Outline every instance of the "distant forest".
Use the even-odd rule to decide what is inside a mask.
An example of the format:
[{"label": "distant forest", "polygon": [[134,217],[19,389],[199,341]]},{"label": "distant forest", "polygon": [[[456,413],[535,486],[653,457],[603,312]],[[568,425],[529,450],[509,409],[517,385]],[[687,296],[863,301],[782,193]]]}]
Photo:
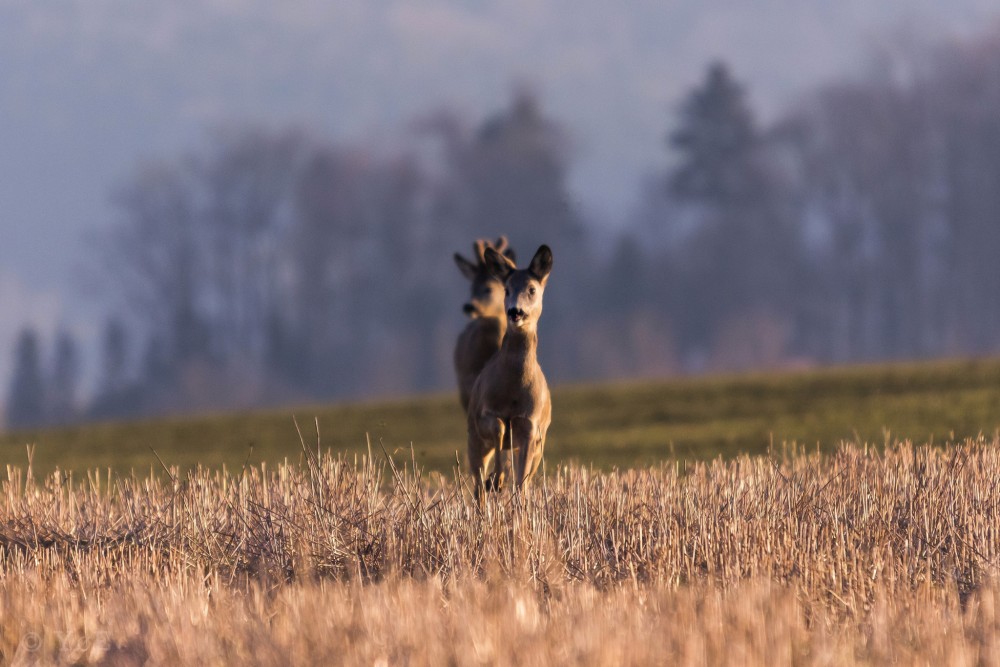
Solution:
[{"label": "distant forest", "polygon": [[554,265],[540,327],[540,358],[552,382],[955,355],[986,355],[1000,350],[1000,32],[959,43],[927,45],[873,66],[865,76],[820,87],[765,126],[760,123],[736,68],[715,62],[663,123],[664,170],[644,183],[627,225],[613,232],[578,209],[565,184],[573,163],[571,134],[531,92],[517,91],[505,108],[475,124],[446,109],[413,120],[409,144],[390,154],[360,145],[338,145],[300,130],[259,127],[222,128],[198,151],[143,164],[113,193],[117,218],[96,245],[95,264],[121,298],[104,329],[98,389],[85,405],[79,399],[80,350],[68,332],[47,343],[27,328],[16,345],[6,418],[7,428],[163,413],[440,390],[454,387],[451,353],[468,287],[451,259],[454,252],[469,253],[474,239],[506,234],[523,262],[544,242],[554,249]]}]

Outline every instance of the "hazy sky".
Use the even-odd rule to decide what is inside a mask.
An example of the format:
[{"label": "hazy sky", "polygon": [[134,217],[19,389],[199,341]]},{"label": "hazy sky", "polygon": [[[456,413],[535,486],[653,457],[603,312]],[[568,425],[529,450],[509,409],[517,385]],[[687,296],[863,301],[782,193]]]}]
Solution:
[{"label": "hazy sky", "polygon": [[621,221],[634,201],[641,176],[667,162],[662,142],[680,95],[698,81],[708,60],[725,57],[750,90],[752,103],[766,118],[821,81],[859,71],[870,48],[896,30],[912,30],[942,38],[973,32],[1000,14],[992,0],[458,0],[174,0],[154,4],[129,0],[0,0],[0,399],[6,391],[12,342],[19,327],[30,321],[48,336],[61,320],[91,342],[102,315],[80,287],[82,269],[88,265],[86,236],[110,220],[109,194],[143,158],[170,157],[197,146],[207,126],[232,120],[305,126],[331,138],[390,144],[412,116],[446,104],[475,120],[505,104],[513,85],[524,82],[537,89],[548,113],[566,124],[574,143],[573,195],[594,220]]}]

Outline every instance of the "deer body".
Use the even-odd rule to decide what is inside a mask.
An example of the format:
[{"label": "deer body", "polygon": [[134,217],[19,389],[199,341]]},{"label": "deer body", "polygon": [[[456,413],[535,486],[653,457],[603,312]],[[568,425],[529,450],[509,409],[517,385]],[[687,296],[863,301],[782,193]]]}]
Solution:
[{"label": "deer body", "polygon": [[501,236],[494,244],[481,240],[475,241],[474,248],[476,263],[472,262],[455,253],[454,258],[461,272],[471,281],[471,296],[469,301],[463,305],[463,310],[470,320],[457,339],[454,354],[454,365],[459,386],[460,400],[463,410],[468,410],[469,397],[476,379],[486,364],[500,348],[506,329],[506,321],[502,281],[487,270],[484,255],[487,248],[493,249],[514,261],[514,251],[509,248],[506,238]]},{"label": "deer body", "polygon": [[459,387],[460,401],[464,410],[468,410],[469,398],[475,381],[486,364],[499,351],[505,332],[505,318],[489,317],[477,317],[470,321],[459,336],[455,346],[454,361]]},{"label": "deer body", "polygon": [[[547,246],[541,246],[527,269],[517,270],[511,262],[494,251],[486,250],[485,259],[491,271],[505,282],[507,329],[499,350],[486,364],[473,386],[468,407],[468,458],[471,471],[476,481],[476,497],[481,498],[482,491],[500,489],[506,474],[506,449],[513,460],[514,487],[521,488],[529,482],[541,462],[547,430],[551,422],[551,398],[545,377],[537,360],[537,325],[542,309],[542,297],[552,263],[552,255]],[[486,477],[492,461],[493,473]]]}]

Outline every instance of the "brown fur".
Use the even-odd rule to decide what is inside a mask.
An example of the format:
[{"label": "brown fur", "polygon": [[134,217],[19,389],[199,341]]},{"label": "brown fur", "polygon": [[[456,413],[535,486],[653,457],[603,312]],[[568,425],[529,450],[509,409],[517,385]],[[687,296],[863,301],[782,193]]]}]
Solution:
[{"label": "brown fur", "polygon": [[473,385],[480,372],[491,357],[499,350],[506,328],[503,300],[503,283],[487,270],[484,257],[487,248],[491,248],[514,261],[515,256],[505,237],[500,236],[495,243],[478,239],[473,245],[475,262],[469,261],[457,253],[453,257],[463,275],[471,281],[471,299],[463,305],[463,310],[471,319],[457,339],[454,354],[454,364],[457,377],[462,408],[467,411],[470,393]]},{"label": "brown fur", "polygon": [[[505,282],[507,329],[499,351],[488,361],[473,386],[468,407],[468,455],[470,468],[475,480],[476,499],[481,499],[483,490],[496,490],[502,487],[506,473],[505,448],[513,459],[514,488],[521,488],[529,482],[541,462],[547,430],[551,421],[551,398],[545,377],[537,361],[537,324],[542,311],[542,298],[552,264],[551,250],[544,245],[539,248],[527,269],[517,270],[514,264],[494,250],[487,249],[484,259],[490,271]],[[493,473],[486,476],[492,460]]]}]

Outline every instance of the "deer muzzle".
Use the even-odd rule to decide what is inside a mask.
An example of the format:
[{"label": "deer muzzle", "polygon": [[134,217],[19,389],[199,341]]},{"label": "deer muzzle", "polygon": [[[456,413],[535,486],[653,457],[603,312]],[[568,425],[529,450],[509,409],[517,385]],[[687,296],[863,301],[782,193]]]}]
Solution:
[{"label": "deer muzzle", "polygon": [[515,324],[526,318],[526,314],[524,310],[515,307],[508,309],[507,314],[509,320]]}]

